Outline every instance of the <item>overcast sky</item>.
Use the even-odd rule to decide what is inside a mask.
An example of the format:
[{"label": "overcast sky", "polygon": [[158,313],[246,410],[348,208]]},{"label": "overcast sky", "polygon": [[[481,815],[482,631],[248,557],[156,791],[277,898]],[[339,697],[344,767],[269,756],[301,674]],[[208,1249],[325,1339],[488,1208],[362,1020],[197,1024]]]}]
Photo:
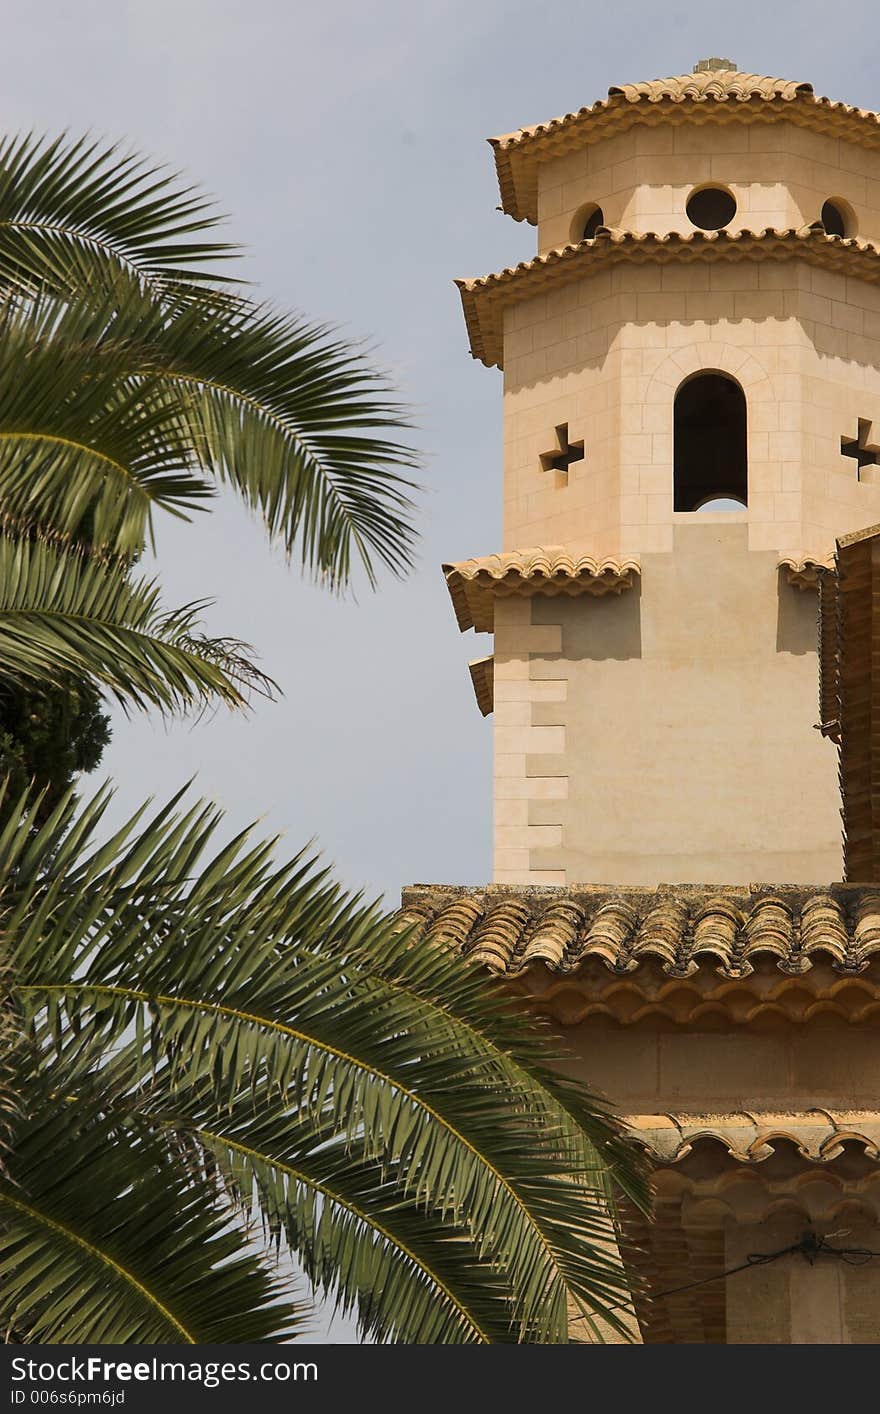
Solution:
[{"label": "overcast sky", "polygon": [[495,0],[148,0],[0,0],[4,62],[0,112],[7,129],[91,131],[126,141],[203,183],[230,215],[230,233],[249,248],[244,272],[267,298],[368,338],[415,412],[425,464],[420,563],[403,586],[388,580],[356,603],[333,601],[302,582],[243,511],[225,499],[194,525],[158,524],[159,560],[169,603],[213,596],[210,627],[252,642],[286,695],[245,719],[222,714],[193,726],[119,720],[103,767],[118,783],[121,806],[134,806],[150,793],[167,795],[194,772],[200,789],[225,805],[236,828],[258,816],[294,849],[314,835],[345,881],[394,900],[407,882],[482,883],[490,877],[490,726],[476,710],[465,662],[489,651],[487,636],[459,635],[440,571],[441,562],[500,549],[500,374],[470,360],[454,277],[486,273],[534,254],[535,230],[500,214],[488,136],[549,118],[603,97],[612,84],[686,72],[702,57],[726,55],[744,70],[809,80],[819,92],[868,108],[880,108],[880,20],[876,0],[849,0],[844,11],[818,0],[705,0],[700,3],[499,3]]}]

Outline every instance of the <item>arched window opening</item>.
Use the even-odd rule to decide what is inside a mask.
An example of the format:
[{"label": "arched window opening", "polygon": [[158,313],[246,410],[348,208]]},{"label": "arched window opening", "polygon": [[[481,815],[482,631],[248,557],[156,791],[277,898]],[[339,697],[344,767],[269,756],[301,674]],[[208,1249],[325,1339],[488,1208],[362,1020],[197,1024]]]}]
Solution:
[{"label": "arched window opening", "polygon": [[843,237],[853,234],[853,224],[850,209],[838,199],[828,199],[823,205],[821,212],[821,221],[827,234]]},{"label": "arched window opening", "polygon": [[572,223],[572,242],[595,239],[597,232],[605,223],[602,208],[594,204],[589,204],[578,211]]},{"label": "arched window opening", "polygon": [[736,200],[726,188],[709,186],[700,188],[692,192],[686,203],[686,213],[692,224],[701,229],[710,231],[719,230],[728,225],[735,215],[737,208]]},{"label": "arched window opening", "polygon": [[719,373],[707,372],[691,378],[679,387],[674,403],[674,511],[740,509],[747,505],[748,483],[747,469],[746,404],[744,393],[736,381]]}]

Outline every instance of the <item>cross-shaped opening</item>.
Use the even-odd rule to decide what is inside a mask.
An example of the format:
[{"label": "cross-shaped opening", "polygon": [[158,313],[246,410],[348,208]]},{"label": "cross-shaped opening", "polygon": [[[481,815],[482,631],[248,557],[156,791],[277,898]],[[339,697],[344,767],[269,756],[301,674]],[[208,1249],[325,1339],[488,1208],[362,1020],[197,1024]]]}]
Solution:
[{"label": "cross-shaped opening", "polygon": [[556,470],[567,476],[571,463],[584,459],[584,441],[569,443],[568,423],[556,426],[555,431],[557,446],[551,450],[540,454],[541,468],[546,471]]},{"label": "cross-shaped opening", "polygon": [[869,444],[868,439],[873,425],[869,419],[859,418],[857,423],[858,429],[856,438],[841,437],[841,454],[853,458],[857,464],[857,478],[861,480],[861,471],[864,466],[880,465],[880,444]]}]

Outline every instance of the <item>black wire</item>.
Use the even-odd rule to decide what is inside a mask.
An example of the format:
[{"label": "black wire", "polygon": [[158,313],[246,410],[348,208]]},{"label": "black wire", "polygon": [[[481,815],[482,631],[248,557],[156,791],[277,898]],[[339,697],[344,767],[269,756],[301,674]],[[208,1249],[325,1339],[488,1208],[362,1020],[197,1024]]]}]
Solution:
[{"label": "black wire", "polygon": [[[858,1266],[880,1257],[880,1251],[864,1248],[837,1248],[828,1243],[825,1238],[811,1232],[805,1232],[798,1242],[771,1253],[753,1253],[748,1255],[745,1262],[724,1271],[655,1294],[640,1297],[641,1302],[655,1302],[729,1277],[746,1270],[772,1263],[788,1255],[802,1254],[812,1266],[820,1255],[837,1257],[850,1265]],[[609,1313],[632,1306],[634,1301],[629,1300],[604,1309]],[[602,1313],[598,1312],[594,1315],[583,1315],[572,1318],[570,1324],[577,1321],[601,1319]]]}]

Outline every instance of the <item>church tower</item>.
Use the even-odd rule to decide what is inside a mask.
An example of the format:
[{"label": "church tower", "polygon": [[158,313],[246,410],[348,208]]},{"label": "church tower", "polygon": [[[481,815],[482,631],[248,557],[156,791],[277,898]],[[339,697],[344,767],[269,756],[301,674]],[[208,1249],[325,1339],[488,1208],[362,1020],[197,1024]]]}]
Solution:
[{"label": "church tower", "polygon": [[606,101],[492,141],[504,212],[537,226],[537,255],[516,268],[459,283],[473,356],[504,375],[504,514],[501,552],[444,567],[460,627],[494,633],[493,653],[471,665],[480,707],[495,714],[495,881],[512,884],[810,881],[842,878],[836,761],[816,724],[816,585],[839,536],[880,521],[880,137],[877,115],[815,97],[810,85],[740,73],[727,61],[712,58],[689,76],[612,88]]},{"label": "church tower", "polygon": [[633,1338],[653,1343],[880,1343],[880,509],[880,116],[817,96],[809,84],[742,73],[726,60],[708,59],[687,76],[622,86],[581,111],[492,140],[504,212],[537,227],[537,255],[514,269],[459,282],[473,357],[504,374],[503,544],[482,557],[443,566],[460,629],[493,635],[492,650],[470,664],[479,709],[495,718],[495,879],[481,889],[425,884],[404,889],[402,915],[429,941],[456,951],[565,1033],[573,1073],[607,1096],[651,1166],[654,1208],[649,1220],[621,1205],[621,1257],[634,1274]]}]

